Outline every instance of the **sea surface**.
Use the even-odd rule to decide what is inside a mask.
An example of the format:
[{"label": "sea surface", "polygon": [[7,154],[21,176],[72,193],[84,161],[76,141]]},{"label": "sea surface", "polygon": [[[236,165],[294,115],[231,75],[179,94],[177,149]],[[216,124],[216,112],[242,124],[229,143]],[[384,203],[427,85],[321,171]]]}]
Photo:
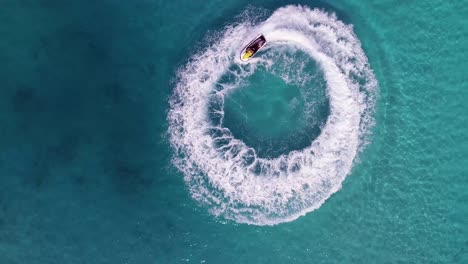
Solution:
[{"label": "sea surface", "polygon": [[[222,1],[154,0],[123,1],[0,0],[0,264],[127,263],[270,263],[468,263],[468,1],[435,1],[357,0],[328,1],[226,0]],[[249,63],[240,63],[237,52],[259,32],[272,41]],[[221,132],[235,140],[221,143],[218,137]],[[232,141],[243,148],[233,150]]]}]

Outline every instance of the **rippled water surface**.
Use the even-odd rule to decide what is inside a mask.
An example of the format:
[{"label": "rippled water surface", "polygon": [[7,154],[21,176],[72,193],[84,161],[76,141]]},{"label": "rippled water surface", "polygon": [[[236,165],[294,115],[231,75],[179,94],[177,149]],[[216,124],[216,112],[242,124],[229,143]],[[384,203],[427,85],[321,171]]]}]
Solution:
[{"label": "rippled water surface", "polygon": [[[0,0],[0,56],[1,62],[0,121],[0,263],[414,263],[468,263],[468,166],[467,109],[468,9],[463,1],[414,1],[402,4],[398,1],[209,1],[203,4],[192,1],[24,1]],[[269,42],[248,64],[239,61],[239,50],[261,31]]]}]

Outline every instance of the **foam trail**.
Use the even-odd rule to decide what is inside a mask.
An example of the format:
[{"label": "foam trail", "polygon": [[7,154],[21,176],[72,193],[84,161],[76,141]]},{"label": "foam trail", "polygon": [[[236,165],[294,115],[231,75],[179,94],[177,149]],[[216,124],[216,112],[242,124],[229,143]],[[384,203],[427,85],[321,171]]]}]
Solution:
[{"label": "foam trail", "polygon": [[[261,225],[271,225],[293,220],[304,214],[320,207],[327,198],[340,189],[342,182],[352,169],[353,163],[372,125],[372,115],[377,88],[377,83],[359,41],[352,31],[352,27],[344,24],[333,15],[320,10],[299,6],[287,6],[276,10],[265,22],[253,27],[248,22],[228,27],[212,46],[194,55],[184,68],[179,71],[177,84],[170,102],[171,108],[168,114],[170,140],[175,152],[173,163],[184,173],[186,182],[194,198],[207,206],[213,214],[242,223]],[[244,64],[239,59],[239,53],[242,47],[260,32],[266,36],[269,51],[286,46],[291,49],[303,51],[320,66],[327,84],[327,92],[330,104],[330,114],[319,136],[306,148],[269,159],[257,157],[255,149],[249,147],[242,141],[233,137],[230,131],[222,126],[224,99],[226,92],[239,86],[242,80],[253,73],[258,65],[269,62],[261,55]],[[224,83],[219,80],[228,73],[232,78],[231,83]],[[218,117],[219,122],[212,122],[209,115]]]}]

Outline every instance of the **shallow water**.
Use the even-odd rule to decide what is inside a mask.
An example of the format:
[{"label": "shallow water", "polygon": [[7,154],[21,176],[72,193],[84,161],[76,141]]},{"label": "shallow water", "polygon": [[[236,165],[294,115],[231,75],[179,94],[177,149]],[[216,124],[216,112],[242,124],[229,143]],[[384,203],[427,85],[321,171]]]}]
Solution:
[{"label": "shallow water", "polygon": [[[298,3],[290,1],[259,1],[246,9],[247,1],[212,1],[203,5],[190,1],[21,1],[5,0],[0,2],[0,58],[2,62],[0,98],[0,263],[338,263],[349,262],[464,263],[468,262],[468,208],[468,169],[465,161],[468,154],[466,102],[468,98],[468,82],[466,74],[468,50],[468,10],[464,1],[418,1],[402,4],[397,1],[299,1],[312,8],[318,7],[329,13],[335,12],[338,19],[347,25],[351,24],[379,84],[379,91],[369,142],[356,156],[350,173],[346,175],[341,188],[317,209],[293,221],[272,226],[245,225],[211,213],[212,206],[194,200],[183,174],[170,162],[174,154],[168,133],[169,101],[177,84],[177,71],[186,65],[188,59],[214,41],[209,38],[247,15],[261,22],[282,6]],[[301,119],[311,118],[318,125],[329,115],[323,83],[314,78],[317,93],[302,96],[298,83],[287,83],[275,72],[276,79],[258,69],[242,89],[233,90],[225,104],[225,125],[238,138],[255,148],[265,157],[277,157],[293,149],[301,150],[317,137],[316,128]],[[304,103],[310,100],[319,102],[308,112]],[[298,137],[297,144],[281,141],[286,137]],[[264,82],[270,82],[275,89],[266,91]],[[275,50],[270,50],[258,55],[267,56]],[[259,104],[263,107],[258,111],[252,104]]]}]

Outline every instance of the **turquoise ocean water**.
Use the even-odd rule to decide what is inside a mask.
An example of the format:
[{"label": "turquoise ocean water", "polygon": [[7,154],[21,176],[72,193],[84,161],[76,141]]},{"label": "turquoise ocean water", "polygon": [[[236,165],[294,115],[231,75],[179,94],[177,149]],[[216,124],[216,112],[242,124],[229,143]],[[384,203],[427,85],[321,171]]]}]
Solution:
[{"label": "turquoise ocean water", "polygon": [[[468,98],[468,9],[466,1],[423,0],[419,1],[239,1],[166,1],[152,0],[130,1],[105,0],[97,1],[32,1],[0,0],[0,122],[0,263],[395,263],[468,263],[468,111],[465,105]],[[276,203],[246,206],[251,197],[265,201],[270,198],[252,195],[227,203],[240,189],[218,193],[220,188],[201,194],[193,186],[205,186],[206,177],[194,183],[173,164],[185,158],[171,146],[170,113],[175,109],[170,103],[185,73],[189,73],[196,54],[208,54],[207,47],[215,48],[227,29],[246,23],[262,23],[280,8],[293,3],[321,9],[324,14],[334,14],[345,25],[351,25],[378,83],[378,90],[368,141],[352,159],[353,163],[340,186],[319,208],[291,221],[284,220],[282,213],[289,215],[297,208],[275,207]],[[257,57],[276,62],[260,66],[224,97],[223,125],[235,137],[254,149],[259,158],[275,159],[292,151],[301,151],[319,137],[334,110],[322,68],[301,52],[293,52],[288,46],[268,49]],[[246,224],[238,217],[251,211],[216,215],[215,208],[253,209],[275,220],[274,225],[256,220]],[[202,199],[213,194],[220,202],[211,204]],[[260,184],[276,180],[259,175]],[[320,190],[326,190],[334,182],[325,180]],[[301,196],[294,192],[292,201]],[[221,81],[230,83],[229,75]],[[300,17],[294,12],[286,16]],[[365,100],[361,105],[372,104]]]}]

